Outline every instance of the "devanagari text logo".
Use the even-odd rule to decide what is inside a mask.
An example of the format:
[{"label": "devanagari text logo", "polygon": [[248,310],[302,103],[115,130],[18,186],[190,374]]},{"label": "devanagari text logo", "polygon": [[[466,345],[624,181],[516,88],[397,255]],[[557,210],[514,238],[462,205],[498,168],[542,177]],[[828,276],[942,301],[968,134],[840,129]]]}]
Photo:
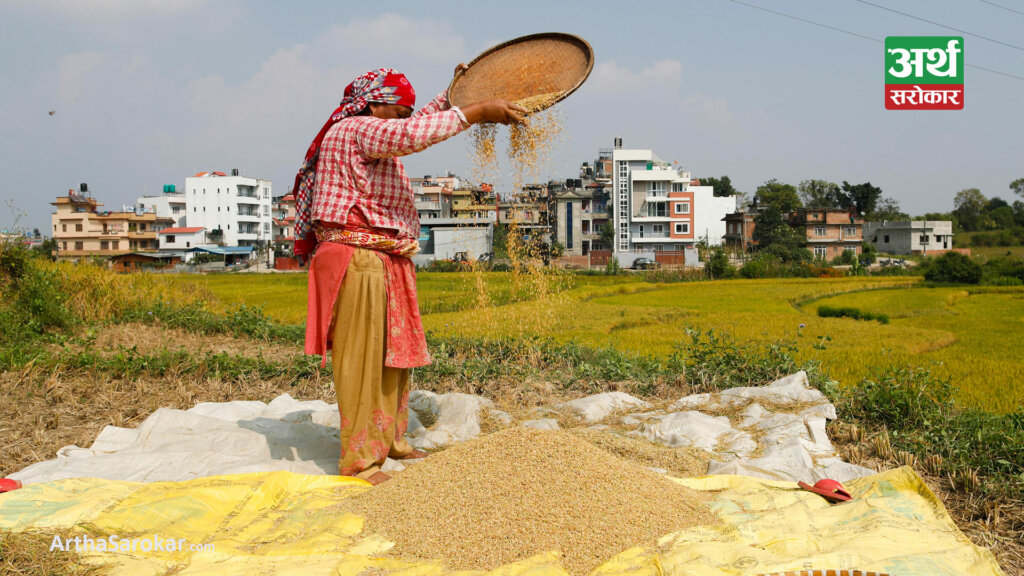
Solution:
[{"label": "devanagari text logo", "polygon": [[885,108],[891,110],[961,110],[964,105],[964,43],[962,37],[932,36],[890,36],[885,39]]}]

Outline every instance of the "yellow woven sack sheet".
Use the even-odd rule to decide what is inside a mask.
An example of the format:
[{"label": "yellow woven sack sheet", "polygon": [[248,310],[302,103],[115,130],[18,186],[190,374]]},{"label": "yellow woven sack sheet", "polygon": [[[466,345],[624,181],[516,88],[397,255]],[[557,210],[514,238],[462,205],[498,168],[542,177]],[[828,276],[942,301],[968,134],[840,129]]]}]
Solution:
[{"label": "yellow woven sack sheet", "polygon": [[[33,485],[0,496],[0,531],[37,531],[61,540],[91,537],[91,549],[80,552],[88,562],[107,564],[115,576],[144,576],[160,574],[246,576],[261,574],[308,576],[374,573],[432,576],[452,573],[435,561],[410,561],[383,556],[394,544],[362,532],[363,519],[347,510],[346,499],[369,488],[365,482],[350,478],[273,472],[210,477],[183,482],[130,483],[91,479],[72,479]],[[1000,569],[989,551],[975,546],[956,528],[946,511],[912,470],[904,468],[848,482],[854,501],[832,506],[818,495],[796,489],[794,484],[734,476],[713,476],[677,481],[696,490],[715,492],[713,508],[722,522],[712,526],[697,527],[663,536],[657,549],[634,548],[612,557],[593,572],[597,575],[746,575],[812,569],[861,569],[907,576],[949,574],[1000,575]],[[490,574],[506,576],[566,575],[556,550],[496,569]],[[135,550],[110,549],[135,544]]]}]

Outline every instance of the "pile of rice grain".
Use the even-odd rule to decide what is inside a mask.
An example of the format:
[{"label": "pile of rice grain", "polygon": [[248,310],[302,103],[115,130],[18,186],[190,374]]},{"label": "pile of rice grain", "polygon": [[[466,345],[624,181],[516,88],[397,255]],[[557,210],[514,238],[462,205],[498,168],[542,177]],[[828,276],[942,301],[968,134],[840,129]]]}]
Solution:
[{"label": "pile of rice grain", "polygon": [[647,469],[614,456],[569,433],[516,427],[460,444],[432,456],[384,483],[354,498],[355,510],[367,518],[366,531],[382,535],[397,544],[391,553],[410,558],[439,559],[456,569],[491,569],[553,549],[562,552],[564,566],[575,574],[584,574],[617,553],[635,545],[650,543],[657,537],[685,527],[713,522],[706,496],[679,485]]}]

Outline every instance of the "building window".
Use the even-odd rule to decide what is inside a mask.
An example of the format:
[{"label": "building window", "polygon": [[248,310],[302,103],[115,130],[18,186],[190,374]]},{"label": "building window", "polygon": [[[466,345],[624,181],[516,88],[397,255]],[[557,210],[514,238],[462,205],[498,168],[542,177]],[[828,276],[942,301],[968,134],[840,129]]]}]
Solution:
[{"label": "building window", "polygon": [[684,192],[684,187],[683,189],[684,184],[680,182],[673,182],[672,185],[672,191],[675,192]]},{"label": "building window", "polygon": [[647,203],[647,217],[668,217],[668,212],[666,204],[662,202]]},{"label": "building window", "polygon": [[565,219],[566,223],[565,227],[566,233],[566,249],[571,250],[574,248],[573,219],[573,202],[567,202],[565,208]]},{"label": "building window", "polygon": [[221,208],[219,205],[218,207],[218,212],[222,211],[221,210]]},{"label": "building window", "polygon": [[265,216],[269,216],[270,214],[270,208],[268,205],[264,205],[263,208],[263,215]]},{"label": "building window", "polygon": [[172,207],[172,213],[175,214],[179,214],[180,212],[180,207],[176,206]]},{"label": "building window", "polygon": [[75,230],[76,232],[80,232],[84,229],[83,228],[82,224],[76,224],[75,226]]},{"label": "building window", "polygon": [[848,236],[853,236],[857,235],[857,231],[856,226],[845,226],[844,229],[844,234]]},{"label": "building window", "polygon": [[100,249],[103,250],[108,250],[109,248],[109,242],[107,241],[101,241],[100,244]]},{"label": "building window", "polygon": [[920,238],[920,242],[923,244],[927,244],[928,242],[928,235],[921,235]]},{"label": "building window", "polygon": [[166,243],[171,244],[175,243],[176,239],[174,235],[167,235],[165,236],[166,240]]},{"label": "building window", "polygon": [[680,235],[684,235],[689,234],[689,222],[684,222],[682,223],[675,223],[674,226],[675,234]]},{"label": "building window", "polygon": [[844,246],[844,251],[847,252],[852,252],[856,253],[858,247],[854,246]]},{"label": "building window", "polygon": [[825,236],[826,234],[826,227],[822,226],[818,226],[814,227],[814,234],[817,236]]},{"label": "building window", "polygon": [[190,242],[186,242],[186,248],[189,248],[190,246]]},{"label": "building window", "polygon": [[649,183],[649,194],[653,196],[666,196],[666,182],[662,181],[653,181]]},{"label": "building window", "polygon": [[75,250],[79,251],[83,250],[83,242],[75,242]]},{"label": "building window", "polygon": [[883,238],[883,242],[887,244],[890,242],[890,238],[889,235],[885,235]]},{"label": "building window", "polygon": [[674,204],[674,214],[690,214],[690,204],[687,202],[680,202]]},{"label": "building window", "polygon": [[67,232],[67,226],[66,224],[62,224],[62,232]]},{"label": "building window", "polygon": [[68,245],[66,241],[62,243],[63,245],[62,247],[64,251],[68,249]]},{"label": "building window", "polygon": [[664,233],[664,226],[661,224],[656,224],[652,226],[652,233],[656,235],[663,235]]},{"label": "building window", "polygon": [[264,233],[270,233],[270,224],[268,223],[264,223]]},{"label": "building window", "polygon": [[264,198],[269,198],[269,189],[268,187],[264,187],[263,190],[264,194],[263,195]]},{"label": "building window", "polygon": [[814,254],[815,258],[822,259],[826,258],[827,252],[827,248],[824,246],[814,246]]}]

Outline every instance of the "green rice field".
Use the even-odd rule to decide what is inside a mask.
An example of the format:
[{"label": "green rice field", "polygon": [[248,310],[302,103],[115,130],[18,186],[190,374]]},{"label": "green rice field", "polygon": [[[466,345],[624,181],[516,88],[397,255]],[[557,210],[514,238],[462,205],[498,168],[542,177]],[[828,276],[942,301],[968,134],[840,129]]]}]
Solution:
[{"label": "green rice field", "polygon": [[[922,287],[916,277],[810,279],[728,280],[666,284],[645,282],[638,276],[585,276],[497,273],[421,273],[417,279],[425,328],[443,335],[545,337],[591,345],[606,345],[643,354],[664,355],[688,341],[688,329],[713,330],[743,342],[794,344],[801,359],[820,361],[825,372],[841,383],[850,384],[870,375],[873,369],[895,366],[923,366],[951,379],[960,392],[960,402],[999,412],[1013,411],[1024,399],[1024,287]],[[302,274],[175,276],[169,281],[196,284],[198,289],[210,291],[225,307],[240,303],[262,306],[266,314],[282,322],[299,323],[305,321],[306,277]],[[818,306],[855,307],[865,312],[888,315],[891,323],[816,316]]]}]

